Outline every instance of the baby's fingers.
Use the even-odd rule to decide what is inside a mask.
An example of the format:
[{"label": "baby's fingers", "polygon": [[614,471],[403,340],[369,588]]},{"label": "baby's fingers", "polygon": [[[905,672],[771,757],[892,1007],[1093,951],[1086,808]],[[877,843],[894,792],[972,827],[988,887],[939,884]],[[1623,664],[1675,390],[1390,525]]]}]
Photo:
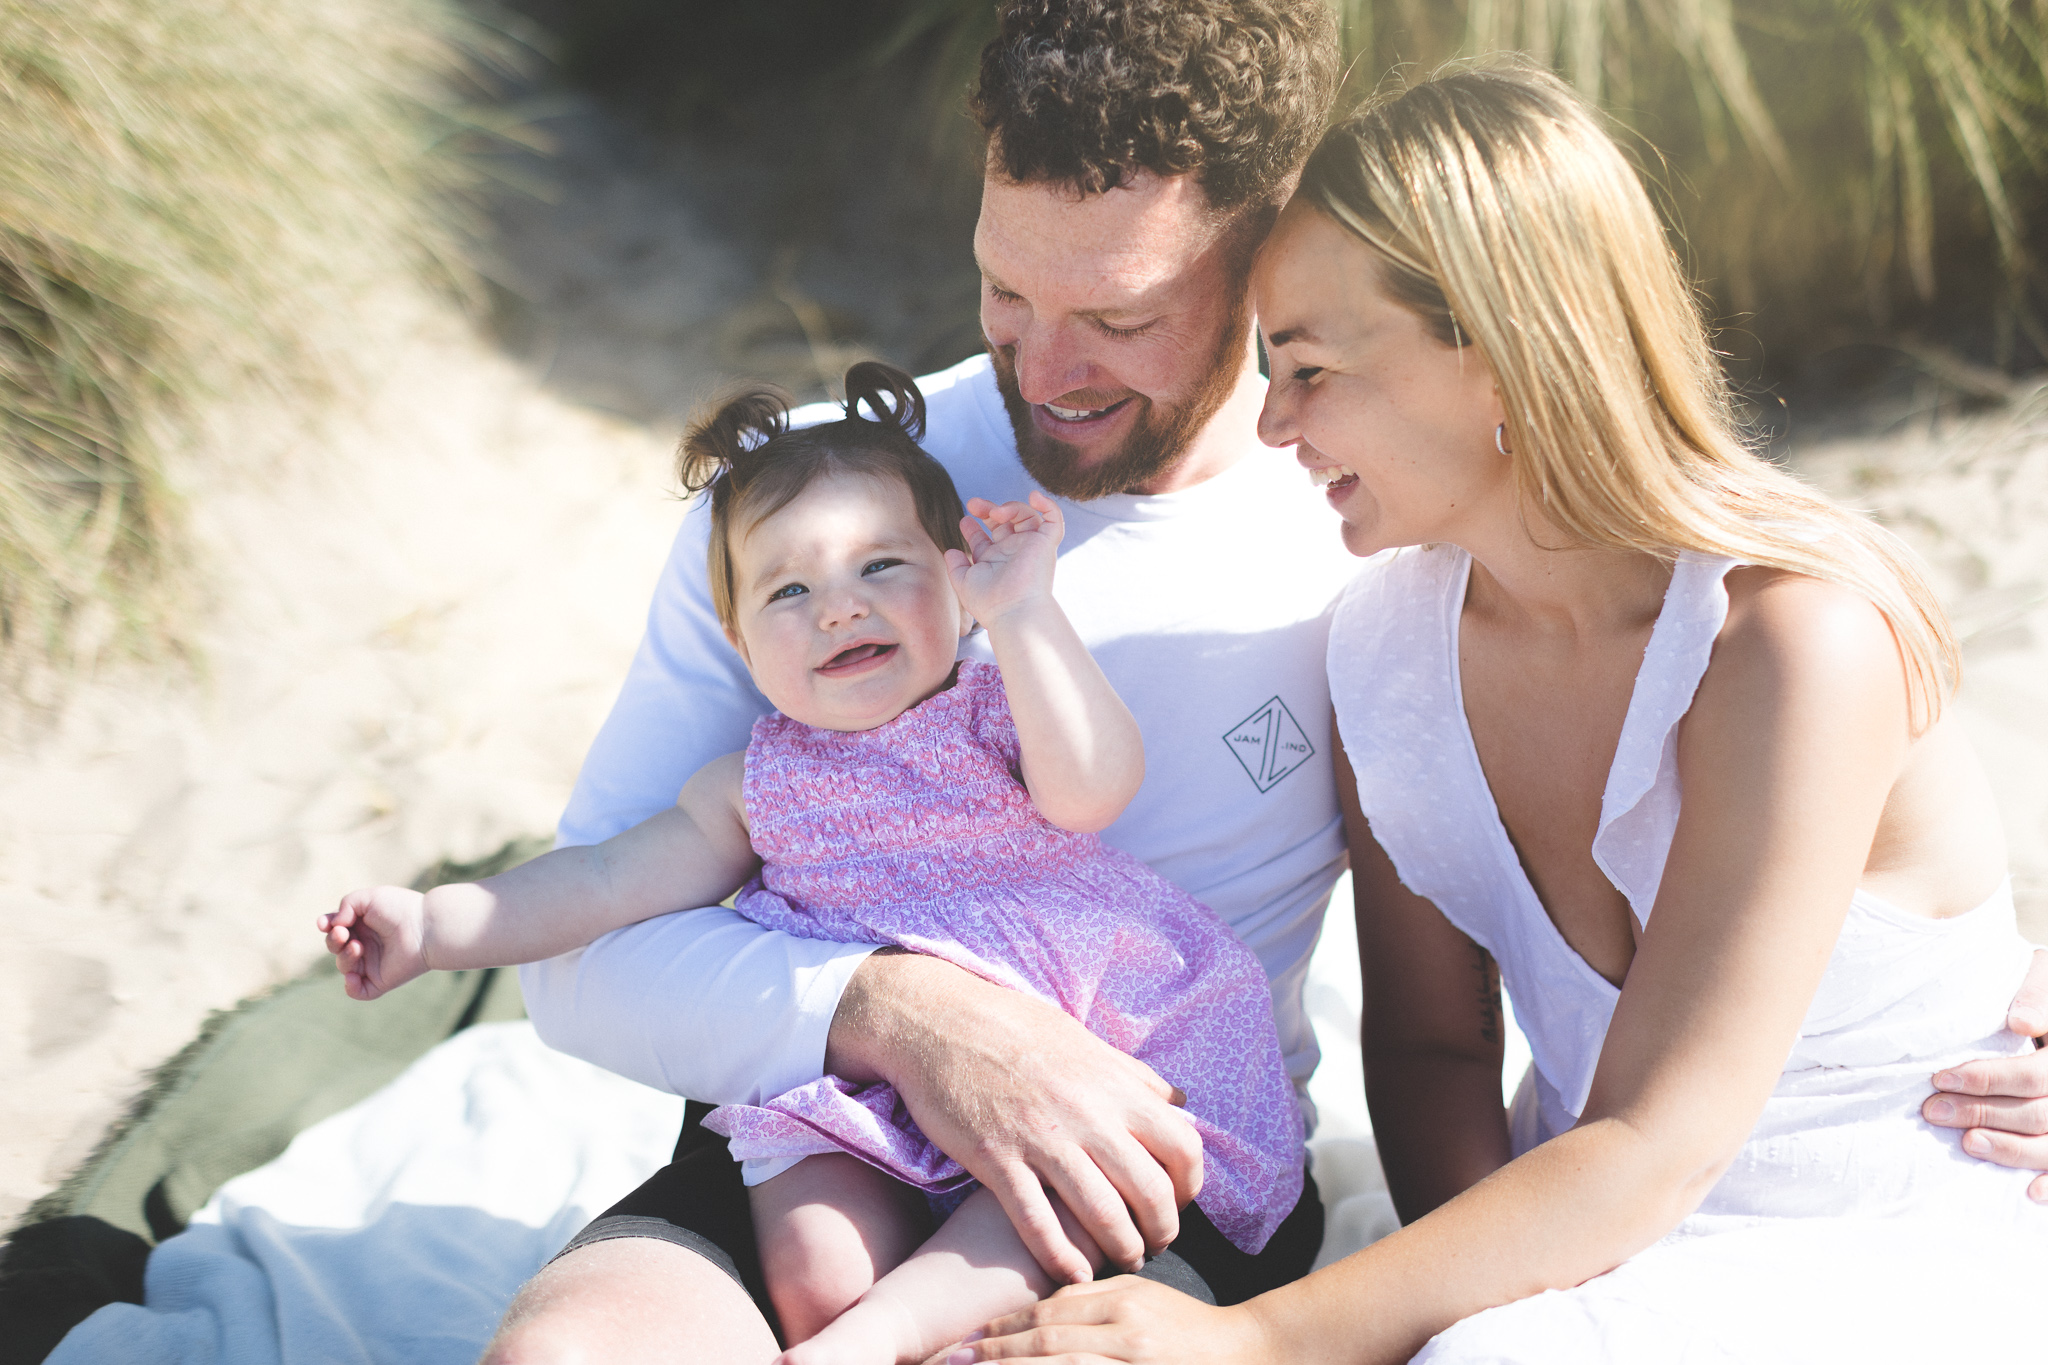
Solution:
[{"label": "baby's fingers", "polygon": [[991,535],[999,541],[1009,535],[1037,531],[1045,524],[1043,513],[1032,505],[1024,502],[1011,501],[993,509],[983,516],[991,528]]},{"label": "baby's fingers", "polygon": [[988,548],[992,542],[987,530],[974,516],[962,518],[960,525],[963,537],[967,546],[967,554],[971,559],[978,559]]},{"label": "baby's fingers", "polygon": [[1038,514],[1038,531],[1053,537],[1053,544],[1059,544],[1067,532],[1067,515],[1059,509],[1059,503],[1036,489],[1031,489],[1030,504]]}]

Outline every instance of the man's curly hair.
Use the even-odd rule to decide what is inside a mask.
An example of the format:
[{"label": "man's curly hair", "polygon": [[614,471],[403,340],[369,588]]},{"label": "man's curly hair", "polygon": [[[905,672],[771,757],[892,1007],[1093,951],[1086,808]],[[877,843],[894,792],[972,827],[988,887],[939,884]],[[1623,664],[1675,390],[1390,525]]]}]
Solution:
[{"label": "man's curly hair", "polygon": [[990,169],[1017,183],[1052,181],[1088,193],[1104,192],[1140,168],[1164,177],[1193,171],[1215,210],[1276,202],[1322,133],[1338,82],[1339,49],[1335,21],[1326,0],[1011,0],[1002,7],[999,33],[982,52],[979,84],[969,107],[990,140]]}]

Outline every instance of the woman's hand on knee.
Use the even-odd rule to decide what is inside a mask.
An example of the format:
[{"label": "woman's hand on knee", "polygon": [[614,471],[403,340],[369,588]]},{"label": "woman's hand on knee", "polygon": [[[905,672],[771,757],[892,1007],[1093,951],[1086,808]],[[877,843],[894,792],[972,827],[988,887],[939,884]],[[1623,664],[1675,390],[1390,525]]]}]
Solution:
[{"label": "woman's hand on knee", "polygon": [[1242,1365],[1271,1358],[1271,1345],[1257,1316],[1241,1307],[1218,1308],[1151,1281],[1123,1275],[1106,1281],[1069,1287],[1030,1308],[997,1321],[946,1357],[947,1365],[998,1360],[1064,1365]]}]

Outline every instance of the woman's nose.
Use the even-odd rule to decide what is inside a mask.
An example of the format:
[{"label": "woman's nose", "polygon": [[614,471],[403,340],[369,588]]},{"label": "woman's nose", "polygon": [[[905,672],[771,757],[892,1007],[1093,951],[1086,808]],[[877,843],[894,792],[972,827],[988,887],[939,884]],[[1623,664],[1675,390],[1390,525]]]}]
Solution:
[{"label": "woman's nose", "polygon": [[1275,381],[1269,385],[1257,424],[1257,435],[1262,442],[1273,447],[1287,447],[1299,443],[1301,436],[1293,402],[1288,392],[1290,386],[1284,381]]}]

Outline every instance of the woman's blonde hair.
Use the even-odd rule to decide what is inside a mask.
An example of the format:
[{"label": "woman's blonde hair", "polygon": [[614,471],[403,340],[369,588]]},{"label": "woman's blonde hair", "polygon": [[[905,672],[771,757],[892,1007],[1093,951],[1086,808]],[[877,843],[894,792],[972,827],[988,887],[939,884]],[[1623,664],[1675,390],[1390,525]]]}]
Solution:
[{"label": "woman's blonde hair", "polygon": [[1642,184],[1597,117],[1567,85],[1547,72],[1496,60],[1451,71],[1369,102],[1329,132],[1305,166],[1299,194],[1375,249],[1389,295],[1416,312],[1447,345],[1477,344],[1499,383],[1521,495],[1580,544],[1674,556],[1690,549],[1831,580],[1867,596],[1888,620],[1902,652],[1914,728],[1932,724],[1959,673],[1954,635],[1916,557],[1886,529],[1828,501],[1751,450],[1737,434],[1731,399],[1696,303]]}]

